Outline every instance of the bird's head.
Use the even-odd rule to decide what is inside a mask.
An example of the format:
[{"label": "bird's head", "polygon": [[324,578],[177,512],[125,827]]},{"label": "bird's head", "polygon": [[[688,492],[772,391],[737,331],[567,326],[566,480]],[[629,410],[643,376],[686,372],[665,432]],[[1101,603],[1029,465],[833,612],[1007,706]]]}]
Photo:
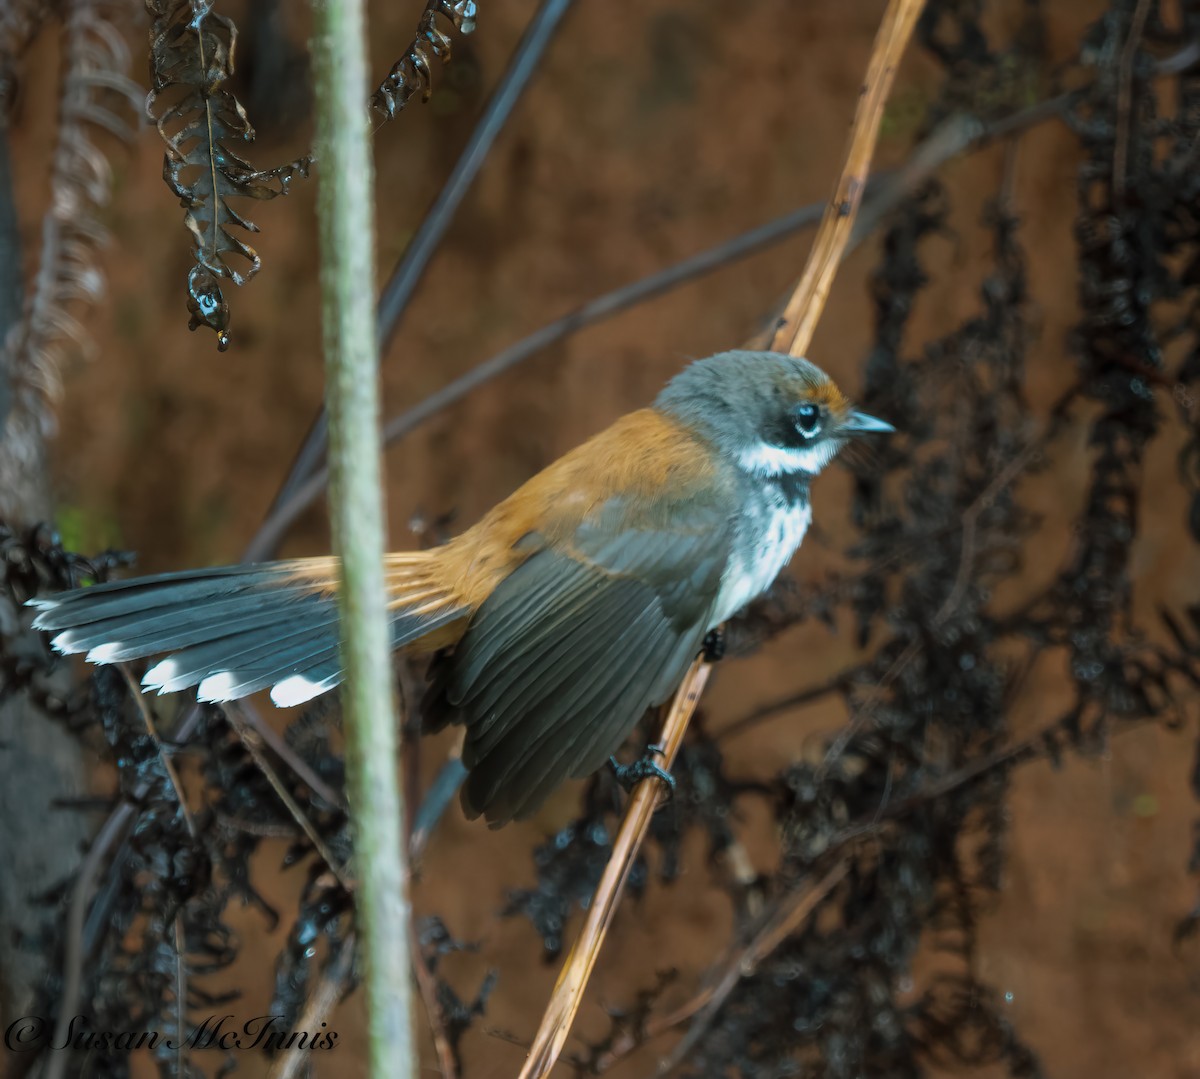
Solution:
[{"label": "bird's head", "polygon": [[810,361],[768,352],[729,351],[692,363],[663,389],[654,405],[706,438],[745,472],[762,477],[819,473],[849,440],[865,434],[895,431],[890,424],[855,410],[828,375]]}]

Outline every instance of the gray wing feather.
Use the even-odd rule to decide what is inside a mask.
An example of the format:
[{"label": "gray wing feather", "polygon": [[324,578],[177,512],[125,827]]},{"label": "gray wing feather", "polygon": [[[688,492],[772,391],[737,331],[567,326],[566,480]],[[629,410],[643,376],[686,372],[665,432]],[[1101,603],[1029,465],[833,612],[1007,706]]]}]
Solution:
[{"label": "gray wing feather", "polygon": [[585,652],[588,659],[581,672],[565,671],[556,688],[558,692],[526,712],[518,701],[513,710],[520,715],[509,736],[472,764],[464,751],[464,759],[471,771],[464,793],[471,808],[486,807],[489,819],[496,823],[533,812],[551,789],[577,769],[580,745],[594,738],[598,727],[616,725],[615,750],[647,706],[645,702],[617,713],[617,706],[632,684],[636,687],[645,667],[654,664],[658,651],[646,630],[658,637],[665,633],[665,626],[649,627],[644,621],[631,630]]},{"label": "gray wing feather", "polygon": [[462,793],[468,814],[484,813],[494,826],[531,814],[559,781],[594,771],[618,748],[647,707],[661,703],[674,689],[703,640],[729,552],[730,527],[712,506],[696,505],[687,519],[671,530],[623,527],[621,506],[611,507],[578,530],[570,553],[544,546],[536,535],[524,539],[535,551],[493,591],[472,620],[455,652],[444,660],[431,691],[431,714],[467,724],[462,758],[470,773]]},{"label": "gray wing feather", "polygon": [[[583,777],[598,769],[618,749],[647,707],[660,703],[646,689],[647,682],[668,670],[673,684],[678,682],[700,643],[702,634],[678,641],[665,626],[660,626],[653,640],[631,633],[632,644],[617,669],[607,671],[611,683],[601,679],[590,703],[596,707],[584,711],[582,715],[591,715],[591,722],[573,722],[574,739],[560,739],[557,753],[553,747],[540,759],[532,760],[512,778],[511,786],[519,798],[512,815],[523,816],[535,810],[564,776]],[[685,658],[682,665],[671,665],[672,643],[677,652],[682,645]]]}]

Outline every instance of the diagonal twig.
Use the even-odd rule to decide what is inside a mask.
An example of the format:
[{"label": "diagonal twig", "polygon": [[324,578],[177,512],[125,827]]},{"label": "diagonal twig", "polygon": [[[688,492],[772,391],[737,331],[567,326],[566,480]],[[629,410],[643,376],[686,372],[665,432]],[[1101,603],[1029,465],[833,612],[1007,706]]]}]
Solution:
[{"label": "diagonal twig", "polygon": [[[586,916],[585,923],[564,964],[519,1079],[534,1079],[547,1075],[558,1058],[582,1000],[583,994],[616,910],[627,877],[639,850],[661,793],[659,778],[640,781],[631,795],[612,852]],[[692,665],[672,703],[660,736],[661,765],[669,769],[681,744],[687,726],[709,676],[711,666],[699,657]]]},{"label": "diagonal twig", "polygon": [[703,998],[703,1005],[696,1009],[695,1019],[685,1035],[660,1065],[658,1074],[663,1075],[680,1063],[699,1041],[717,1013],[739,981],[755,972],[759,964],[802,925],[806,922],[849,871],[850,862],[843,858],[816,882],[788,894],[784,901],[772,909],[748,944],[731,949],[711,983],[698,996]]},{"label": "diagonal twig", "polygon": [[890,0],[874,44],[852,126],[846,159],[832,198],[826,209],[804,272],[787,305],[772,342],[772,349],[800,356],[807,351],[826,302],[840,261],[850,239],[869,173],[883,112],[898,66],[924,4],[922,0]]},{"label": "diagonal twig", "polygon": [[769,718],[791,709],[800,707],[836,693],[843,692],[865,669],[864,665],[856,664],[821,682],[793,692],[782,698],[774,700],[753,709],[745,715],[727,725],[715,733],[713,739],[718,743],[735,736]]},{"label": "diagonal twig", "polygon": [[[876,38],[851,132],[850,144],[830,208],[826,210],[805,270],[786,308],[772,346],[800,355],[807,350],[841,258],[850,238],[870,167],[882,113],[897,68],[923,6],[923,0],[890,0]],[[648,828],[662,781],[652,777],[643,781],[633,790],[609,860],[581,931],[564,964],[519,1078],[538,1079],[547,1075],[561,1053],[630,870]],[[659,741],[669,768],[709,677],[710,665],[700,656],[687,672],[669,710]]]},{"label": "diagonal twig", "polygon": [[[353,969],[356,943],[356,935],[352,932],[347,935],[306,1002],[296,1026],[297,1030],[316,1031],[336,1005],[345,991]],[[312,1063],[313,1055],[311,1048],[293,1045],[275,1060],[267,1079],[295,1079]]]},{"label": "diagonal twig", "polygon": [[176,1058],[176,1074],[181,1077],[188,1075],[187,1062],[187,1049],[188,1037],[185,1032],[187,1020],[187,1004],[186,939],[182,911],[176,914],[174,925],[175,959],[176,967],[175,990],[177,1051]]},{"label": "diagonal twig", "polygon": [[[127,801],[119,806],[107,819],[90,846],[73,884],[66,923],[63,988],[60,997],[53,1044],[64,1044],[67,1040],[72,1017],[76,1014],[82,989],[85,954],[84,929],[93,883],[100,871],[109,849],[127,834],[136,822],[135,806]],[[70,1054],[66,1052],[52,1052],[45,1070],[46,1079],[63,1079]]]},{"label": "diagonal twig", "polygon": [[282,781],[264,752],[262,740],[258,732],[250,727],[236,702],[226,702],[223,710],[233,729],[258,767],[289,812],[343,888],[351,895],[355,890],[355,882],[347,876],[344,868],[328,847],[318,831]]},{"label": "diagonal twig", "polygon": [[659,1065],[658,1074],[664,1075],[680,1063],[696,1044],[718,1010],[741,979],[753,975],[759,964],[811,917],[849,870],[848,860],[843,859],[819,880],[805,888],[790,892],[770,907],[757,922],[758,927],[747,943],[730,947],[723,958],[710,969],[701,988],[682,1004],[663,1015],[650,1019],[639,1031],[626,1033],[592,1064],[595,1073],[603,1073],[650,1041],[694,1018],[692,1027]]},{"label": "diagonal twig", "polygon": [[453,1049],[446,1034],[444,1011],[438,998],[437,984],[424,955],[415,925],[410,922],[410,953],[414,976],[425,1009],[442,1079],[458,1079],[458,1070]]},{"label": "diagonal twig", "polygon": [[1150,0],[1138,0],[1121,54],[1119,66],[1120,87],[1118,97],[1117,134],[1115,142],[1112,183],[1114,200],[1119,202],[1124,199],[1126,185],[1133,104],[1134,62],[1142,40],[1150,7]]},{"label": "diagonal twig", "polygon": [[329,786],[316,772],[263,717],[261,713],[247,700],[241,700],[240,705],[244,721],[281,760],[315,793],[329,804],[347,812],[348,806],[343,794]]},{"label": "diagonal twig", "polygon": [[127,685],[148,733],[155,746],[164,769],[178,801],[181,815],[190,836],[195,841],[197,834],[195,823],[188,808],[182,784],[174,765],[164,747],[156,729],[152,715],[146,702],[140,685],[130,672],[126,664],[119,664],[119,669]]},{"label": "diagonal twig", "polygon": [[[456,164],[392,272],[381,293],[376,311],[376,333],[380,355],[385,354],[400,320],[458,208],[528,84],[573,0],[544,0],[532,19],[508,66]],[[328,414],[323,406],[315,419],[272,506],[272,511],[286,500],[320,465],[328,444]]]}]

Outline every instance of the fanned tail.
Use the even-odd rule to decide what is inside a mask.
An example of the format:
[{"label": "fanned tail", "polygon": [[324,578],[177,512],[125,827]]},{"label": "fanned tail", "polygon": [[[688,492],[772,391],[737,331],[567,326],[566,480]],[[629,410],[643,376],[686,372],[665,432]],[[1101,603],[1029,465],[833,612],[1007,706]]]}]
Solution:
[{"label": "fanned tail", "polygon": [[[271,699],[279,706],[298,705],[340,684],[343,674],[339,655],[336,559],[316,558],[171,573],[94,586],[31,601],[39,611],[33,625],[53,634],[51,645],[62,653],[85,653],[90,662],[113,663],[170,653],[145,673],[143,684],[164,694],[197,685],[200,701],[235,700],[271,686]],[[460,620],[469,612],[437,580],[437,564],[430,552],[388,556],[387,578],[393,647],[399,649]]]}]

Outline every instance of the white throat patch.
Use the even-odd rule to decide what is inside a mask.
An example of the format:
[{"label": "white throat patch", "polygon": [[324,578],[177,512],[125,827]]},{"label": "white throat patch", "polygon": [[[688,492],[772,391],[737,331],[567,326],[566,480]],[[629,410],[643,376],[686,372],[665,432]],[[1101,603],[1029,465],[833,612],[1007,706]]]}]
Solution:
[{"label": "white throat patch", "polygon": [[811,504],[806,496],[790,503],[782,498],[769,500],[744,516],[739,526],[734,549],[726,568],[711,619],[709,629],[720,624],[770,587],[801,543],[811,520]]},{"label": "white throat patch", "polygon": [[816,445],[809,447],[783,447],[763,442],[742,451],[738,457],[738,464],[745,471],[760,477],[768,477],[799,473],[818,474],[840,449],[840,443],[835,439],[826,439]]}]

